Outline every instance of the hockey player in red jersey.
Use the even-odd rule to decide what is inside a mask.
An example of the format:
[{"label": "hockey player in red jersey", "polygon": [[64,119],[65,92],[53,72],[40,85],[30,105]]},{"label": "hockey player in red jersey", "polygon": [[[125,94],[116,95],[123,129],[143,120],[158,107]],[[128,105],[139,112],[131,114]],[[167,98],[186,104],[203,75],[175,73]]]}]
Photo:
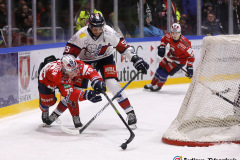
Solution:
[{"label": "hockey player in red jersey", "polygon": [[[191,42],[181,34],[181,27],[178,23],[174,23],[171,27],[171,32],[162,37],[160,45],[158,48],[158,55],[163,58],[159,64],[159,66],[155,73],[155,74],[150,84],[145,85],[144,87],[145,89],[149,89],[152,91],[156,91],[160,90],[166,81],[169,75],[172,76],[177,72],[181,69],[180,68],[186,65],[187,73],[186,77],[187,76],[192,79],[193,71],[193,64],[195,60],[195,59],[191,46]],[[167,44],[171,45],[170,46],[170,50],[165,57],[165,49]]]},{"label": "hockey player in red jersey", "polygon": [[[114,59],[113,53],[117,50],[121,54],[128,58],[133,64],[136,69],[146,75],[149,66],[143,59],[134,53],[132,48],[128,45],[124,38],[120,36],[116,31],[109,26],[105,24],[104,18],[98,13],[94,14],[91,14],[89,18],[89,25],[82,28],[69,40],[65,48],[64,55],[73,55],[75,58],[80,57],[78,58],[88,64],[91,64],[98,71],[100,71],[103,78],[109,91],[115,96],[121,88],[117,80],[118,80],[116,67],[116,63]],[[119,104],[124,110],[127,115],[128,119],[128,124],[132,129],[136,129],[136,123],[137,121],[135,113],[131,104],[126,94],[123,92],[118,96],[117,100]],[[86,80],[82,87],[84,88],[87,86],[88,82]]]},{"label": "hockey player in red jersey", "polygon": [[[77,128],[82,126],[79,115],[79,108],[78,101],[89,100],[94,103],[102,100],[101,96],[96,94],[101,92],[105,92],[106,88],[104,83],[99,75],[96,70],[93,69],[90,65],[86,64],[82,61],[76,60],[70,56],[64,55],[61,60],[56,60],[54,56],[46,57],[44,63],[40,64],[39,71],[39,75],[38,88],[39,92],[40,108],[42,111],[42,120],[45,124],[50,125],[68,108],[72,116],[75,127]],[[90,80],[95,86],[92,86],[94,90],[89,90],[83,91],[77,88],[81,86],[83,78]],[[49,107],[53,106],[56,103],[55,90],[57,87],[63,97],[60,102],[49,117]]]}]

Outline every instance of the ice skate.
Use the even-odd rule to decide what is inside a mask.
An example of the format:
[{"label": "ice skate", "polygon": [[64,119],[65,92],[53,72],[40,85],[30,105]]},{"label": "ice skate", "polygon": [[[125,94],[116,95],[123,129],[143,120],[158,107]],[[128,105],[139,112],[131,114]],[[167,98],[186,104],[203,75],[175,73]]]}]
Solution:
[{"label": "ice skate", "polygon": [[73,116],[73,120],[75,128],[78,128],[83,126],[80,120],[80,118],[78,114],[77,116]]},{"label": "ice skate", "polygon": [[137,128],[136,123],[137,123],[137,119],[135,114],[134,111],[129,111],[131,112],[127,113],[127,121],[130,128],[134,130],[135,129]]},{"label": "ice skate", "polygon": [[150,84],[146,84],[144,87],[144,89],[150,89],[152,86],[151,82]]},{"label": "ice skate", "polygon": [[46,121],[47,126],[48,125],[51,125],[59,116],[56,112],[53,112]]},{"label": "ice skate", "polygon": [[159,87],[156,85],[153,86],[149,89],[154,92],[158,91],[162,88],[160,87]]},{"label": "ice skate", "polygon": [[49,112],[48,111],[46,112],[42,112],[42,119],[43,123],[47,123],[46,122],[49,117]]}]

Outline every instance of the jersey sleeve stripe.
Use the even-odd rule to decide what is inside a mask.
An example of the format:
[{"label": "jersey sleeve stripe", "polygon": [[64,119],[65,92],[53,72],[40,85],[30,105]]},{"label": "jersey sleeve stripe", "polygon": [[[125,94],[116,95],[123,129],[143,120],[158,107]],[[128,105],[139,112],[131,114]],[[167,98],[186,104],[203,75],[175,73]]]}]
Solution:
[{"label": "jersey sleeve stripe", "polygon": [[85,75],[88,69],[88,65],[85,65],[84,63],[82,75]]},{"label": "jersey sleeve stripe", "polygon": [[81,50],[81,48],[76,45],[73,44],[68,42],[67,45],[77,48]]},{"label": "jersey sleeve stripe", "polygon": [[67,43],[65,47],[65,49],[63,53],[64,54],[70,54],[75,56],[75,58],[78,56],[81,51],[81,48],[73,44],[69,43]]}]

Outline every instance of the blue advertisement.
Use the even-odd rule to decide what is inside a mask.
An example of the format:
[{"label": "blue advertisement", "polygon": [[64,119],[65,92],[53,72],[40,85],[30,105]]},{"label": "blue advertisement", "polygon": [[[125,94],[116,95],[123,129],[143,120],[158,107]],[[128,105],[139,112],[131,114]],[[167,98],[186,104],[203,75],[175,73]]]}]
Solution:
[{"label": "blue advertisement", "polygon": [[4,54],[0,54],[0,108],[14,104],[17,104],[19,95],[18,94],[18,53],[8,53]]}]

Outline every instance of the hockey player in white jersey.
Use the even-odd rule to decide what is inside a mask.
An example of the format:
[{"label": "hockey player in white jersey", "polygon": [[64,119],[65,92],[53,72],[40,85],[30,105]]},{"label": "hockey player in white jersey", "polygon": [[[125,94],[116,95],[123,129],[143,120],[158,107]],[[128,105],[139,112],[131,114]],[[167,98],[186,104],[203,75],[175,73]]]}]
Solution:
[{"label": "hockey player in white jersey", "polygon": [[[90,64],[98,71],[100,71],[103,78],[109,91],[115,96],[121,88],[118,82],[117,72],[113,54],[115,49],[122,55],[123,55],[133,62],[133,64],[136,69],[146,75],[149,66],[143,59],[134,53],[132,48],[128,45],[124,38],[119,36],[117,32],[109,26],[105,25],[104,18],[99,13],[95,13],[90,15],[89,20],[89,24],[78,31],[67,43],[63,54],[70,54],[77,58],[77,56],[81,60],[88,64]],[[122,92],[117,99],[118,103],[124,110],[127,115],[128,124],[132,129],[136,128],[137,119],[133,108],[130,103],[128,98],[124,92]],[[86,79],[81,88],[87,88],[88,82]],[[94,84],[91,85],[94,86]]]}]

